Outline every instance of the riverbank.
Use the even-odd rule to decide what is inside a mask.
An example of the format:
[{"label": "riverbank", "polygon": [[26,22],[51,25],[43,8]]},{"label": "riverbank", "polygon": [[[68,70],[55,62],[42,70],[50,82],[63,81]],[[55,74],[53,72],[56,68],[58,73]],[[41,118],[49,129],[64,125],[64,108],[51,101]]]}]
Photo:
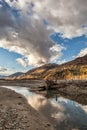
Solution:
[{"label": "riverbank", "polygon": [[[83,104],[87,105],[87,80],[58,80],[57,83],[58,84],[51,87],[57,88],[55,90],[55,91],[54,96],[56,92],[57,95],[58,94],[59,94],[64,97],[71,99],[80,103]],[[0,80],[0,87],[1,85],[4,86],[15,86],[26,87],[30,89],[30,90],[34,90],[34,92],[43,94],[43,95],[48,97],[48,92],[43,90],[44,91],[39,91],[41,88],[42,86],[42,89],[45,84],[45,81],[41,80],[11,80],[13,81],[7,80]],[[50,92],[49,93],[50,95]],[[53,95],[53,92],[52,93]]]},{"label": "riverbank", "polygon": [[41,116],[43,115],[39,113],[35,110],[28,104],[26,99],[22,96],[19,94],[15,93],[15,92],[5,88],[1,88],[0,86],[0,130],[53,130],[52,126],[51,125],[45,118],[45,117]]}]

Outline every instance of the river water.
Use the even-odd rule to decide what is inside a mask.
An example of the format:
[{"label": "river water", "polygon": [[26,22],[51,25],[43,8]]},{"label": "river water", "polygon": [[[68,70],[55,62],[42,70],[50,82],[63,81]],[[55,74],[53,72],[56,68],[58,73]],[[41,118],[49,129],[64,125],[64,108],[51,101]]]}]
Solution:
[{"label": "river water", "polygon": [[30,92],[28,88],[17,86],[1,86],[7,88],[8,88],[15,91],[15,92],[23,95],[27,100],[30,105],[35,109],[44,115],[55,128],[57,130],[87,130],[87,105],[83,105],[69,99],[64,98],[60,96],[58,96],[47,98],[41,95],[33,93],[34,92]]}]

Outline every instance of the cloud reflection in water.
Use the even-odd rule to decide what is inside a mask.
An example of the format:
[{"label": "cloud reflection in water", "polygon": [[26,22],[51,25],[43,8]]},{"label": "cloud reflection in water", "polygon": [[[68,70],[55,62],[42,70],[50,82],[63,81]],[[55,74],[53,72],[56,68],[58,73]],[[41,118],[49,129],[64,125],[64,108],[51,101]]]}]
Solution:
[{"label": "cloud reflection in water", "polygon": [[48,119],[50,123],[54,125],[56,129],[56,130],[60,129],[58,130],[87,130],[87,106],[79,104],[71,100],[67,99],[66,99],[62,97],[47,99],[46,97],[39,95],[36,94],[29,91],[28,88],[16,86],[12,87],[14,86],[3,86],[1,87],[7,88],[13,90],[17,93],[21,94],[21,95],[25,96],[25,97],[28,101],[29,104],[35,109],[41,113]]},{"label": "cloud reflection in water", "polygon": [[42,113],[55,127],[57,129],[59,128],[61,130],[87,130],[87,114],[85,110],[87,109],[87,107],[82,106],[77,103],[67,99],[60,97],[59,96],[57,103],[55,99],[51,99],[51,100],[44,97],[40,95],[35,95],[31,97],[28,97],[28,103],[35,109]]}]

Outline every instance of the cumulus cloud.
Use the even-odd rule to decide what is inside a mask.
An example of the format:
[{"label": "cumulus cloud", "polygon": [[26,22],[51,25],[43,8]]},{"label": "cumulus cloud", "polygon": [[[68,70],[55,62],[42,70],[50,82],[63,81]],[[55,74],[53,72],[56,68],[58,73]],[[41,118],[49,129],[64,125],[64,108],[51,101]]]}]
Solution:
[{"label": "cumulus cloud", "polygon": [[50,38],[50,35],[55,32],[55,31],[60,33],[60,36],[66,38],[70,38],[87,34],[87,1],[85,0],[57,0],[51,1],[53,0],[43,0],[45,1],[37,0],[12,0],[14,1],[6,0],[1,0],[0,3],[0,31],[0,47],[4,48],[10,51],[12,51],[18,53],[22,55],[22,58],[16,60],[16,61],[24,66],[29,66],[27,65],[36,66],[41,65],[46,63],[49,62],[54,61],[62,56],[62,51],[64,48],[62,45],[54,43]]},{"label": "cumulus cloud", "polygon": [[33,0],[34,4],[35,4],[34,9],[35,12],[41,16],[43,13],[43,17],[47,20],[49,24],[49,28],[51,28],[60,33],[62,37],[72,38],[73,37],[80,36],[84,34],[87,34],[87,10],[86,5],[87,7],[87,1],[85,0],[72,0],[74,1],[70,0],[69,1],[67,0],[53,0],[55,1],[49,0],[43,0],[45,1],[37,0]]},{"label": "cumulus cloud", "polygon": [[4,72],[8,70],[7,69],[0,66],[0,72]]},{"label": "cumulus cloud", "polygon": [[1,7],[0,8],[0,28],[4,28],[8,26],[10,26],[8,27],[14,26],[14,19],[9,10],[5,8]]},{"label": "cumulus cloud", "polygon": [[9,75],[13,73],[13,71],[11,69],[2,67],[1,65],[0,68],[0,75],[5,75],[6,77],[9,73]]},{"label": "cumulus cloud", "polygon": [[49,0],[43,0],[45,1],[37,0],[24,0],[26,1],[20,0],[16,2],[15,0],[13,2],[13,3],[8,0],[6,0],[11,6],[22,9],[29,13],[34,13],[33,17],[41,19],[42,18],[46,20],[47,20],[49,28],[51,28],[58,32],[62,34],[63,37],[71,38],[73,37],[80,36],[84,34],[87,34],[87,2],[86,0],[69,0],[53,0],[55,1]]},{"label": "cumulus cloud", "polygon": [[27,66],[27,63],[25,57],[24,59],[22,58],[17,58],[16,61],[20,64],[25,67]]},{"label": "cumulus cloud", "polygon": [[86,55],[87,55],[87,48],[85,48],[81,50],[77,56],[78,57],[82,57]]}]

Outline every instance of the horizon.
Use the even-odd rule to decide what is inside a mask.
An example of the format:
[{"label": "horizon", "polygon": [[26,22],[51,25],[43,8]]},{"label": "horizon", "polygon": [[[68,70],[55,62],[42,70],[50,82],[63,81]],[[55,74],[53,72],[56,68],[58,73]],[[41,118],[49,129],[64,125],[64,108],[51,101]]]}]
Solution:
[{"label": "horizon", "polygon": [[68,62],[73,60],[77,58],[77,57],[81,57],[87,54],[87,1],[83,0],[69,0],[71,1],[65,0],[46,0],[42,1],[38,0],[24,0],[26,1],[20,0],[0,0],[0,75],[10,75],[17,72],[26,72],[31,69],[45,64],[52,63],[60,64]]},{"label": "horizon", "polygon": [[[0,76],[3,77],[3,76],[6,77],[13,75],[17,73],[24,73],[24,74],[33,69],[37,69],[39,67],[32,67],[32,68],[26,71],[18,71],[14,73],[12,73],[9,75],[3,75],[1,74]],[[87,54],[86,55],[78,57],[77,57],[74,59],[67,62],[61,63],[62,64],[53,63],[49,63],[39,66],[40,67],[44,66],[45,65],[51,64],[60,65],[60,66],[66,63],[72,62],[73,61],[79,58],[86,56]],[[3,67],[3,69],[4,69],[4,68]]]}]

